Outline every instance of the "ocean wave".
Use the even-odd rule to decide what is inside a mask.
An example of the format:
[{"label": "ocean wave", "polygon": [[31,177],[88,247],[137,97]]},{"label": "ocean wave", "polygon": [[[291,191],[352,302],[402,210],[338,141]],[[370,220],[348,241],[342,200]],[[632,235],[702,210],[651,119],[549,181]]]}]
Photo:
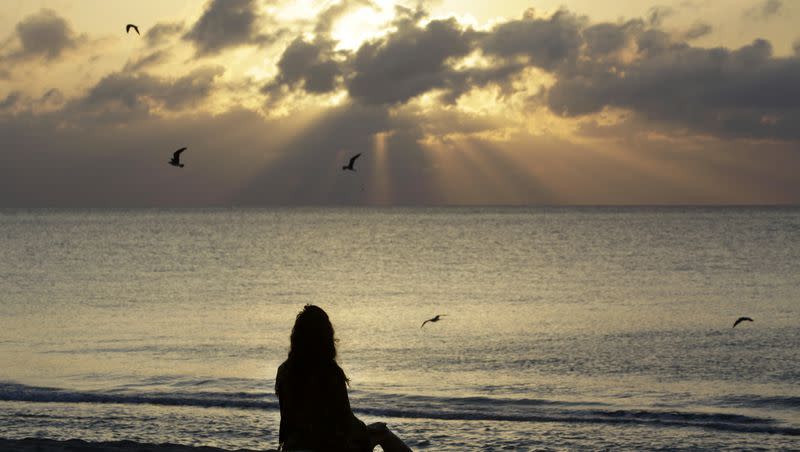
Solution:
[{"label": "ocean wave", "polygon": [[[513,422],[540,422],[649,425],[668,427],[691,427],[742,433],[759,433],[792,436],[800,436],[800,428],[781,424],[773,419],[740,414],[686,411],[663,411],[655,410],[598,408],[605,405],[594,402],[559,401],[539,399],[499,399],[484,397],[441,397],[369,393],[354,390],[353,407],[356,414],[387,418]],[[146,404],[185,407],[213,407],[245,409],[277,410],[279,406],[274,394],[263,392],[176,392],[130,393],[115,391],[78,391],[55,388],[29,386],[15,383],[0,383],[0,401],[114,404]]]},{"label": "ocean wave", "polygon": [[357,413],[380,417],[387,417],[419,419],[516,422],[547,422],[592,424],[608,424],[621,425],[626,424],[671,427],[695,427],[735,433],[759,433],[792,436],[800,436],[800,428],[778,424],[772,419],[720,413],[671,412],[638,410],[595,411],[572,411],[566,410],[559,412],[550,411],[533,414],[495,413],[483,411],[439,411],[395,409],[379,409],[353,409]]},{"label": "ocean wave", "polygon": [[710,401],[713,404],[719,406],[753,407],[756,408],[773,408],[800,410],[800,396],[769,396],[747,395],[731,395]]},{"label": "ocean wave", "polygon": [[157,392],[144,394],[138,393],[121,393],[117,391],[76,391],[57,388],[37,387],[11,383],[0,383],[0,401],[15,401],[53,403],[91,403],[114,404],[145,404],[175,406],[213,407],[253,409],[279,409],[277,400],[268,400],[268,395],[264,394],[237,392],[230,393],[208,392],[178,393],[169,393]]}]

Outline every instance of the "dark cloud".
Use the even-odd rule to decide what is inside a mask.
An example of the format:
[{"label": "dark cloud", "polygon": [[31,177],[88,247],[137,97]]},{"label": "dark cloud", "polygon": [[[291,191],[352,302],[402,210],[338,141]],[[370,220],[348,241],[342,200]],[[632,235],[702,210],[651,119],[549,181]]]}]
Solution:
[{"label": "dark cloud", "polygon": [[367,104],[384,104],[403,103],[419,95],[434,89],[446,89],[454,79],[463,77],[450,65],[452,61],[466,56],[472,52],[479,35],[470,29],[463,29],[455,19],[435,20],[421,28],[410,18],[398,24],[398,29],[385,37],[363,44],[352,58],[349,68],[352,72],[348,77],[346,83],[350,97]]},{"label": "dark cloud", "polygon": [[500,88],[500,93],[501,97],[505,97],[513,93],[512,80],[521,72],[525,69],[526,65],[518,62],[501,62],[494,66],[486,68],[472,68],[448,72],[446,82],[446,87],[439,99],[447,104],[454,104],[463,95],[477,88],[483,88],[489,86],[496,86]]},{"label": "dark cloud", "polygon": [[[575,117],[597,113],[608,107],[628,110],[646,119],[703,134],[750,138],[794,139],[800,136],[800,111],[798,59],[773,57],[771,43],[760,39],[738,49],[692,47],[688,42],[709,33],[712,27],[699,21],[683,34],[667,32],[656,26],[668,11],[652,10],[649,19],[595,23],[562,9],[548,17],[539,17],[530,9],[521,19],[504,22],[485,32],[477,32],[463,26],[454,19],[436,20],[420,25],[425,11],[399,8],[394,32],[363,44],[355,53],[334,52],[335,43],[328,38],[309,41],[297,37],[280,57],[278,77],[261,90],[274,97],[277,93],[298,89],[315,94],[336,91],[342,79],[351,99],[365,105],[402,105],[421,94],[436,91],[444,103],[453,103],[472,89],[493,85],[500,87],[501,97],[514,94],[513,82],[530,66],[551,73],[557,82],[549,89],[544,89],[537,98],[556,114]],[[476,50],[493,61],[489,67],[464,67],[457,64]]]},{"label": "dark cloud", "polygon": [[87,40],[85,36],[77,35],[66,20],[57,15],[53,10],[44,9],[39,12],[27,17],[16,25],[16,37],[20,47],[5,55],[3,59],[12,60],[22,60],[34,58],[42,58],[47,61],[54,60],[62,56],[66,51],[76,48]]},{"label": "dark cloud", "polygon": [[18,103],[22,98],[22,93],[19,91],[13,91],[6,96],[0,103],[0,111],[4,111],[13,109]]},{"label": "dark cloud", "polygon": [[334,50],[334,42],[320,37],[312,42],[306,41],[303,37],[298,37],[288,45],[277,64],[279,74],[275,79],[263,87],[262,92],[268,94],[273,101],[279,99],[284,88],[295,89],[302,89],[309,93],[320,94],[333,91],[337,87],[337,83],[342,71],[341,64]]},{"label": "dark cloud", "polygon": [[273,100],[278,99],[291,90],[300,89],[308,93],[317,94],[332,92],[340,87],[342,80],[351,98],[368,105],[404,103],[417,96],[432,90],[441,89],[451,101],[469,89],[469,84],[473,82],[481,86],[487,84],[491,70],[460,71],[453,69],[452,64],[474,50],[480,34],[459,24],[455,19],[433,20],[422,26],[418,24],[427,14],[421,6],[414,9],[396,6],[395,30],[385,36],[365,43],[355,52],[335,51],[336,42],[327,35],[332,21],[346,10],[358,5],[372,5],[362,1],[347,1],[335,5],[322,13],[316,28],[318,35],[312,42],[299,36],[286,48],[278,63],[279,74],[261,90]]},{"label": "dark cloud", "polygon": [[652,26],[658,27],[662,25],[665,19],[675,14],[675,9],[665,6],[656,6],[649,9],[648,14],[648,23]]},{"label": "dark cloud", "polygon": [[151,66],[161,64],[169,58],[170,54],[167,50],[157,50],[135,59],[129,60],[125,65],[123,69],[124,72],[137,72]]},{"label": "dark cloud", "polygon": [[121,122],[148,117],[154,107],[162,107],[168,110],[177,111],[195,106],[207,98],[214,89],[216,78],[224,73],[224,68],[217,66],[205,66],[197,69],[182,77],[175,79],[162,78],[143,73],[113,73],[104,77],[82,98],[71,101],[67,108],[75,117],[86,117],[105,122]]},{"label": "dark cloud", "polygon": [[706,23],[702,22],[695,22],[683,35],[684,39],[688,41],[698,39],[707,35],[711,33],[713,30],[712,26]]},{"label": "dark cloud", "polygon": [[[77,126],[68,110],[40,115],[0,116],[0,135],[9,152],[0,152],[0,206],[94,206],[99,207],[228,205],[243,182],[248,180],[270,154],[269,141],[281,136],[281,130],[254,112],[242,110],[230,111],[220,115],[194,114],[172,118],[152,117],[128,123],[123,127],[110,127],[100,122],[86,121]],[[182,156],[186,165],[179,177],[167,163],[173,151],[184,146],[190,147]]]},{"label": "dark cloud", "polygon": [[0,98],[0,114],[4,113],[9,114],[19,114],[22,112],[30,112],[35,109],[39,109],[44,108],[50,110],[57,106],[62,105],[64,101],[64,97],[60,90],[52,88],[43,93],[40,98],[34,98],[29,95],[25,95],[22,91],[13,91],[4,98]]},{"label": "dark cloud", "polygon": [[59,89],[55,88],[51,88],[45,92],[39,100],[41,104],[49,105],[58,105],[63,103],[65,98],[63,94]]},{"label": "dark cloud", "polygon": [[618,51],[629,44],[631,36],[630,29],[634,27],[641,27],[641,21],[634,21],[622,26],[616,24],[606,23],[595,24],[584,29],[582,35],[587,47],[587,52],[590,56],[597,57],[601,57]]},{"label": "dark cloud", "polygon": [[[522,19],[509,21],[498,25],[488,33],[482,43],[482,49],[486,54],[505,58],[516,57],[527,57],[532,66],[548,70],[554,70],[566,61],[573,60],[577,55],[582,42],[580,34],[584,20],[565,10],[560,10],[548,18],[538,18],[529,12]],[[613,37],[608,37],[608,31],[596,30],[599,36],[613,41]]]},{"label": "dark cloud", "polygon": [[168,41],[171,37],[181,33],[184,29],[184,24],[181,22],[176,22],[174,23],[158,23],[147,31],[144,37],[150,47],[154,47],[162,44]]},{"label": "dark cloud", "polygon": [[269,25],[268,21],[259,11],[259,3],[255,0],[211,0],[200,18],[183,37],[195,45],[197,56],[204,56],[217,54],[227,49],[245,45],[263,45],[273,42],[280,32],[271,35],[260,32]]},{"label": "dark cloud", "polygon": [[767,20],[775,16],[779,15],[783,7],[783,3],[782,0],[763,0],[757,5],[745,11],[744,16],[746,19]]},{"label": "dark cloud", "polygon": [[553,112],[570,116],[577,116],[599,112],[607,106],[627,109],[654,121],[666,121],[680,127],[712,135],[751,138],[800,139],[800,84],[796,83],[800,75],[800,58],[773,58],[771,45],[767,41],[757,40],[751,44],[735,50],[694,48],[687,45],[673,45],[621,67],[616,71],[583,73],[560,77],[548,94],[548,105]]}]

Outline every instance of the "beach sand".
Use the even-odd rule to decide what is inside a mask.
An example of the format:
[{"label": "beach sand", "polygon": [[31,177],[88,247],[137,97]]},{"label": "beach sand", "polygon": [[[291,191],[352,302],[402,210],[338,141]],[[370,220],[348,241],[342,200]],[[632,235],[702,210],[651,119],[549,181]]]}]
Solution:
[{"label": "beach sand", "polygon": [[[29,452],[66,452],[89,451],[130,452],[232,452],[230,450],[211,447],[197,447],[173,444],[146,444],[129,441],[96,442],[89,442],[81,440],[71,440],[61,441],[46,439],[27,438],[19,440],[12,440],[0,439],[0,451]],[[260,452],[247,449],[238,449],[234,452]],[[262,452],[277,452],[274,448]]]}]

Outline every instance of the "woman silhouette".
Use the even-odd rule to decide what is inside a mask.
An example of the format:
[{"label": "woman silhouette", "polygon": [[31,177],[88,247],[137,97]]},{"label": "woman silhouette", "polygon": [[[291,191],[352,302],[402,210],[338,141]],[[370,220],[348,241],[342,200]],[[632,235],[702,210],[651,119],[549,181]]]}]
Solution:
[{"label": "woman silhouette", "polygon": [[377,444],[386,452],[410,452],[409,448],[382,423],[366,425],[352,413],[347,392],[348,379],[336,360],[334,329],[326,313],[319,307],[307,304],[298,315],[291,333],[289,354],[287,360],[278,369],[275,388],[279,401],[281,418],[279,435],[280,451],[292,450],[350,452],[372,451]]}]

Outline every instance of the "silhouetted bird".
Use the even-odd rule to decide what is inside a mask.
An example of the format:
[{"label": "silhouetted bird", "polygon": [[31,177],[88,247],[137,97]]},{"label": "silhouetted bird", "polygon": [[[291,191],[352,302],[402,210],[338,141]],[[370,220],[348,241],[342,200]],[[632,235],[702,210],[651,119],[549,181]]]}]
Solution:
[{"label": "silhouetted bird", "polygon": [[135,30],[138,36],[139,35],[140,35],[139,31],[138,26],[137,26],[133,24],[127,24],[126,27],[126,33],[129,33],[131,28]]},{"label": "silhouetted bird", "polygon": [[421,326],[421,328],[424,327],[425,324],[429,322],[437,322],[442,319],[439,317],[443,317],[446,315],[436,315],[436,316],[423,322]]},{"label": "silhouetted bird", "polygon": [[354,164],[357,158],[360,157],[361,153],[359,153],[350,158],[348,165],[342,167],[342,170],[347,170],[356,171],[354,168]]},{"label": "silhouetted bird", "polygon": [[169,162],[169,164],[174,166],[183,168],[184,164],[180,163],[180,154],[188,148],[184,147],[183,147],[173,153],[173,157],[172,158]]},{"label": "silhouetted bird", "polygon": [[741,317],[737,319],[733,325],[733,329],[734,328],[740,323],[744,321],[748,321],[753,322],[753,321],[754,320],[749,317]]}]

